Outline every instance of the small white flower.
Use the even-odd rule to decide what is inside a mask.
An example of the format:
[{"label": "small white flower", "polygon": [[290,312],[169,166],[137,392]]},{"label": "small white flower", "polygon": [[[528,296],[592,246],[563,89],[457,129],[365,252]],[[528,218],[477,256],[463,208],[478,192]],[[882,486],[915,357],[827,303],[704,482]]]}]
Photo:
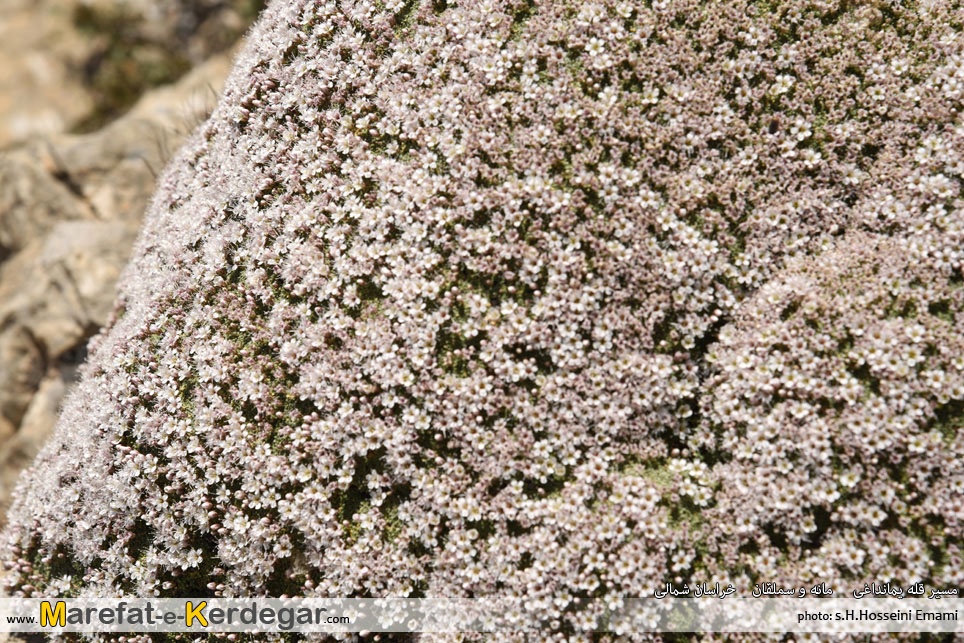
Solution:
[{"label": "small white flower", "polygon": [[859,475],[854,471],[849,471],[840,475],[839,480],[840,484],[847,488],[851,488],[855,486],[859,480]]},{"label": "small white flower", "polygon": [[182,563],[181,567],[184,571],[189,568],[198,567],[203,560],[202,551],[199,549],[192,549],[185,555],[185,562]]},{"label": "small white flower", "polygon": [[586,52],[592,57],[596,57],[602,54],[604,50],[604,45],[603,41],[598,38],[595,37],[591,38],[586,47]]},{"label": "small white flower", "polygon": [[910,325],[905,328],[905,334],[913,343],[920,343],[924,338],[926,329],[923,325],[915,323]]},{"label": "small white flower", "polygon": [[795,80],[791,75],[781,74],[776,77],[775,81],[770,90],[773,95],[781,95],[789,91],[793,85]]}]

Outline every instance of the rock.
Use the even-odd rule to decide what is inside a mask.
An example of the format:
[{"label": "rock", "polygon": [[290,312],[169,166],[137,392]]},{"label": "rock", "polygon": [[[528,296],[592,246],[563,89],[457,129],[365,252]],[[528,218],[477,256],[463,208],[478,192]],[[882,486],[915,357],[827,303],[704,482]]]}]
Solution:
[{"label": "rock", "polygon": [[[106,320],[113,304],[117,279],[125,263],[158,175],[174,151],[215,105],[234,52],[228,51],[259,8],[258,0],[43,0],[7,0],[0,4],[0,525],[4,524],[11,490],[22,468],[34,458],[55,423],[62,399],[76,381],[79,368],[86,358],[87,342]],[[153,61],[173,51],[177,58],[198,64],[176,82],[146,92],[124,115],[91,134],[65,134],[101,110],[104,59]],[[0,641],[34,640],[32,636],[0,635]],[[156,76],[135,87],[137,92],[158,82]],[[104,28],[120,17],[119,29]]]},{"label": "rock", "polygon": [[94,215],[88,204],[72,191],[73,186],[63,178],[62,173],[52,172],[34,160],[23,156],[0,155],[0,262],[21,249],[31,240],[41,237],[58,221],[77,219],[91,219]]},{"label": "rock", "polygon": [[73,221],[58,224],[46,238],[34,242],[0,269],[0,350],[0,414],[15,425],[19,423],[47,367],[62,361],[72,365],[76,360],[73,355],[106,320],[114,298],[116,281],[127,260],[136,227],[119,222]]},{"label": "rock", "polygon": [[[141,17],[137,27],[140,37],[151,42],[167,43],[196,64],[229,47],[237,40],[261,6],[262,2],[242,0],[123,0],[123,5],[128,11]],[[118,0],[93,0],[93,4],[110,9],[119,5]]]},{"label": "rock", "polygon": [[233,45],[260,8],[262,2],[246,0],[84,0],[77,14],[80,23],[97,29],[99,37],[111,36],[104,27],[120,24],[130,33],[121,35],[119,39],[162,45],[165,49],[178,53],[196,65]]},{"label": "rock", "polygon": [[84,340],[107,319],[114,296],[115,282],[127,260],[137,228],[122,222],[85,221],[59,223],[46,238],[30,245],[0,271],[0,324],[20,326],[42,350],[47,359],[55,359]]},{"label": "rock", "polygon": [[42,347],[29,329],[21,325],[16,325],[0,332],[0,415],[9,423],[15,426],[20,422],[44,373],[46,360]]},{"label": "rock", "polygon": [[260,7],[260,2],[245,0],[153,0],[9,0],[0,4],[0,149],[40,136],[62,133],[78,125],[110,121],[132,105],[141,94],[155,86],[175,81],[188,69],[233,46]]},{"label": "rock", "polygon": [[[59,225],[46,239],[39,258],[41,267],[51,272],[61,272],[73,288],[82,311],[84,324],[100,326],[105,322],[114,300],[114,285],[127,260],[136,231],[135,227],[113,222],[67,222]],[[46,340],[48,346],[55,346],[54,339],[41,331],[38,335]],[[65,289],[65,283],[54,277],[50,281],[60,290]],[[43,329],[43,321],[38,319],[35,328]],[[52,355],[59,356],[62,350],[51,350]]]},{"label": "rock", "polygon": [[55,424],[67,388],[64,380],[60,373],[55,372],[44,378],[36,392],[16,434],[0,447],[0,525],[5,521],[4,517],[10,501],[10,494],[20,473],[34,458],[46,440]]},{"label": "rock", "polygon": [[27,146],[17,155],[44,168],[50,175],[62,177],[62,182],[72,187],[80,202],[102,220],[123,220],[138,225],[152,191],[156,177],[173,152],[196,125],[203,120],[214,106],[229,67],[230,52],[213,57],[187,74],[176,84],[154,90],[145,95],[129,113],[100,130],[91,134],[53,136],[47,142]]},{"label": "rock", "polygon": [[0,415],[0,444],[3,444],[15,432],[16,428],[13,424],[2,415]]},{"label": "rock", "polygon": [[211,109],[228,70],[229,54],[222,54],[199,66],[175,85],[152,91],[129,113],[100,132],[84,135],[61,135],[23,147],[0,157],[0,415],[17,425],[48,363],[74,364],[83,352],[83,343],[105,322],[115,295],[115,283],[127,258],[159,170],[197,122]]},{"label": "rock", "polygon": [[76,30],[71,20],[70,2],[58,0],[43,2],[32,0],[5,0],[0,6],[0,148],[31,137],[63,131],[93,108],[94,102],[83,83],[83,76],[77,71],[93,52],[93,43]]}]

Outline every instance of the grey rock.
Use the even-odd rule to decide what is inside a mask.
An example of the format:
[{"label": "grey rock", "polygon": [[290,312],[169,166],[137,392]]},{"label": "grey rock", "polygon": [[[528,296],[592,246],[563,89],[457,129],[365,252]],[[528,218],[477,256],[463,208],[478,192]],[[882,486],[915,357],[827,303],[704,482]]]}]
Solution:
[{"label": "grey rock", "polygon": [[69,183],[57,178],[58,174],[52,173],[40,164],[28,158],[0,154],[0,261],[24,248],[30,240],[44,236],[57,221],[93,218],[93,213],[89,206],[71,190]]},{"label": "grey rock", "polygon": [[0,413],[0,444],[4,443],[8,439],[13,435],[16,430],[15,426]]},{"label": "grey rock", "polygon": [[76,30],[71,22],[71,7],[77,0],[49,0],[43,3],[32,0],[4,0],[0,5],[0,148],[31,137],[63,131],[93,108],[94,104],[77,70],[93,52],[93,43]]},{"label": "grey rock", "polygon": [[83,135],[57,135],[42,143],[31,144],[18,151],[18,157],[45,169],[49,175],[59,177],[73,189],[75,197],[100,220],[120,220],[139,224],[142,214],[153,191],[156,177],[170,157],[196,125],[203,121],[215,104],[229,67],[230,54],[222,54],[213,57],[184,76],[178,83],[149,92],[124,116],[96,132]]},{"label": "grey rock", "polygon": [[[96,69],[119,50],[110,50],[111,43],[123,41],[128,49],[119,51],[133,62],[138,52],[159,51],[176,54],[195,66],[228,48],[243,32],[252,17],[244,8],[246,3],[235,0],[4,0],[0,4],[0,149],[44,136],[66,132],[102,107],[104,89],[94,79]],[[92,22],[77,16],[101,16]]]},{"label": "grey rock", "polygon": [[5,522],[5,515],[10,503],[10,497],[17,478],[22,470],[32,461],[48,437],[57,419],[67,386],[59,373],[55,372],[43,379],[34,396],[17,432],[0,447],[0,525]]},{"label": "grey rock", "polygon": [[136,229],[121,222],[76,221],[60,223],[43,239],[30,245],[0,270],[0,325],[20,328],[31,337],[47,360],[54,360],[86,338],[105,321],[112,305],[116,280],[127,260]]},{"label": "grey rock", "polygon": [[0,415],[7,422],[15,426],[19,424],[44,374],[46,361],[43,351],[37,340],[25,326],[15,325],[0,333]]}]

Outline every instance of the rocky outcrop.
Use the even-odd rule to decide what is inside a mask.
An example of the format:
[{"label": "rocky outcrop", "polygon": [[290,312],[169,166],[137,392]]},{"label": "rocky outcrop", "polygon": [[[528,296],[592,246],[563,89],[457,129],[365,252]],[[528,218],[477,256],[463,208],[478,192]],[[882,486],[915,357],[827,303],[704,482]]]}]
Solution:
[{"label": "rocky outcrop", "polygon": [[43,237],[57,222],[81,219],[92,219],[94,215],[87,203],[77,197],[71,186],[61,181],[39,164],[5,153],[0,158],[0,183],[3,187],[0,198],[0,262],[23,249],[31,241]]},{"label": "rocky outcrop", "polygon": [[8,508],[10,493],[21,471],[31,463],[46,440],[59,415],[61,404],[70,382],[74,379],[73,364],[64,364],[58,369],[54,369],[40,382],[20,423],[18,430],[0,445],[0,511],[4,516]]},{"label": "rocky outcrop", "polygon": [[0,510],[5,510],[15,478],[41,446],[53,425],[63,394],[76,379],[76,369],[86,356],[86,342],[107,320],[113,304],[117,279],[130,254],[131,247],[154,187],[156,176],[172,152],[213,107],[228,69],[230,54],[217,55],[192,71],[174,86],[160,88],[144,96],[130,113],[99,131],[84,135],[59,135],[41,138],[0,154]]},{"label": "rocky outcrop", "polygon": [[260,8],[262,0],[6,0],[0,4],[0,149],[41,136],[63,133],[79,126],[90,132],[123,113],[148,89],[176,81],[184,72],[233,46]]},{"label": "rocky outcrop", "polygon": [[93,52],[92,45],[71,23],[71,2],[24,0],[10,0],[0,3],[0,148],[37,135],[51,134],[64,131],[93,109],[94,101],[84,86],[82,78],[78,71]]}]

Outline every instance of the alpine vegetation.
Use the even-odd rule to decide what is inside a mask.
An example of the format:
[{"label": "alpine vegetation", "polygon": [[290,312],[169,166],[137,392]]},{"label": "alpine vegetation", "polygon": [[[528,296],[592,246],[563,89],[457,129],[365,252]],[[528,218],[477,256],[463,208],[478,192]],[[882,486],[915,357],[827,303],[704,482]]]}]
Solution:
[{"label": "alpine vegetation", "polygon": [[8,590],[17,596],[525,596],[559,633],[580,632],[624,597],[647,596],[667,582],[728,582],[747,595],[755,582],[824,583],[842,590],[874,580],[959,587],[964,581],[964,208],[960,193],[964,171],[964,10],[959,2],[846,1],[276,0],[264,13],[235,65],[220,105],[164,172],[108,326],[100,335],[53,438],[20,483],[4,540]]}]

